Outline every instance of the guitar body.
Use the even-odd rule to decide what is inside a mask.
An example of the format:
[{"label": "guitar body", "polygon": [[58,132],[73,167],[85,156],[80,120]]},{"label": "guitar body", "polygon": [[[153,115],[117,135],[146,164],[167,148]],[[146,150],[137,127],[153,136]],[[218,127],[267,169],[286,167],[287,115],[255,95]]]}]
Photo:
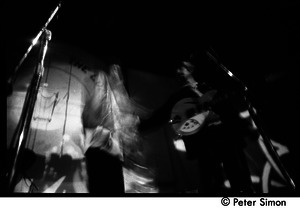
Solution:
[{"label": "guitar body", "polygon": [[170,122],[175,133],[181,136],[187,136],[192,135],[200,131],[205,124],[210,124],[215,123],[219,121],[219,117],[209,109],[210,101],[211,103],[216,91],[212,90],[199,97],[186,97],[178,100],[173,107],[171,114],[171,118]]},{"label": "guitar body", "polygon": [[172,127],[177,134],[180,135],[191,135],[196,133],[201,129],[208,114],[208,111],[200,111],[197,105],[197,99],[193,98],[184,98],[180,100],[174,105],[174,107],[171,113],[171,120]]},{"label": "guitar body", "polygon": [[182,89],[186,91],[181,92],[181,98],[178,98],[174,103],[171,113],[171,118],[169,122],[171,126],[175,132],[178,136],[187,136],[192,135],[200,131],[204,125],[218,124],[220,123],[220,119],[218,115],[211,111],[210,107],[214,105],[214,100],[217,90],[211,90],[203,94],[197,89],[197,83],[194,79],[192,75],[192,64],[183,61],[183,66],[177,70],[177,73],[187,81],[186,86]]}]

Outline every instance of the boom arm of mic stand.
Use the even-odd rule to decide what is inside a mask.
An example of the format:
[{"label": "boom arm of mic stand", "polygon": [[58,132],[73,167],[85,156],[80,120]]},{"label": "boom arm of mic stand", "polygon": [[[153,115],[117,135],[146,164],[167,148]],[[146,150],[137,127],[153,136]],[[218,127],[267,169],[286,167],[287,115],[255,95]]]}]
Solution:
[{"label": "boom arm of mic stand", "polygon": [[[212,60],[224,71],[232,78],[240,84],[245,93],[244,97],[247,104],[249,113],[256,126],[257,127],[259,132],[262,137],[263,141],[263,143],[267,149],[270,154],[271,158],[267,156],[267,160],[272,159],[274,160],[270,160],[270,164],[276,169],[279,169],[281,174],[284,178],[288,184],[288,186],[291,190],[295,191],[295,185],[292,179],[287,172],[279,158],[279,157],[270,139],[266,134],[263,129],[258,116],[253,107],[252,104],[247,96],[248,89],[242,81],[238,78],[231,72],[222,64],[209,52],[207,51],[206,53],[211,60]],[[276,165],[278,166],[273,166]]]}]

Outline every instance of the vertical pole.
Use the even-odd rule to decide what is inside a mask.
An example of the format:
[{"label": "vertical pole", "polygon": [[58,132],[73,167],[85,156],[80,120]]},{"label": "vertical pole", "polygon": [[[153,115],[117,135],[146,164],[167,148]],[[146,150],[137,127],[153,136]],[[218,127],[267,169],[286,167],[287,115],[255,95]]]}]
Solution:
[{"label": "vertical pole", "polygon": [[68,106],[69,102],[70,90],[71,79],[72,73],[72,65],[71,63],[69,75],[68,88],[66,102],[65,112],[65,116],[63,130],[62,135],[63,135],[62,139],[61,148],[60,156],[64,155],[63,154],[63,151],[65,139],[65,133],[67,120],[68,114]]}]

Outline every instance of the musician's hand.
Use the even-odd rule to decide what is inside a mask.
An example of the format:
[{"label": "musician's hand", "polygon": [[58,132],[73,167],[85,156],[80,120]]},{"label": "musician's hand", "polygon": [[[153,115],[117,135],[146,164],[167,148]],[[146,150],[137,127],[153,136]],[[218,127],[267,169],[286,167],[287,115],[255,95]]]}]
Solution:
[{"label": "musician's hand", "polygon": [[98,128],[92,129],[85,129],[85,150],[86,150],[90,147],[98,147],[103,150],[114,156],[122,157],[122,154],[120,148],[118,139],[111,131],[104,127],[100,126],[96,127]]}]

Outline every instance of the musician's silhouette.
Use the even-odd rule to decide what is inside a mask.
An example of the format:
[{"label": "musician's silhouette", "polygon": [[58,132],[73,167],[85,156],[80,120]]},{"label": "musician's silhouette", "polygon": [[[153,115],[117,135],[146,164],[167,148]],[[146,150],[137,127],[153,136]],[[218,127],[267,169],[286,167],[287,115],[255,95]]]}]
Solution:
[{"label": "musician's silhouette", "polygon": [[167,103],[152,113],[151,117],[147,119],[141,120],[140,130],[146,132],[154,129],[169,121],[170,125],[184,142],[188,159],[198,159],[200,176],[198,192],[204,194],[214,195],[223,193],[222,188],[224,181],[223,172],[230,183],[232,193],[253,193],[253,188],[251,182],[250,175],[245,156],[243,152],[245,145],[244,139],[248,136],[256,137],[258,133],[252,129],[248,121],[240,118],[239,114],[245,107],[241,93],[237,92],[229,92],[204,82],[198,84],[191,75],[194,67],[190,62],[183,62],[177,70],[178,75],[181,82],[185,82],[180,90],[170,97]]}]

